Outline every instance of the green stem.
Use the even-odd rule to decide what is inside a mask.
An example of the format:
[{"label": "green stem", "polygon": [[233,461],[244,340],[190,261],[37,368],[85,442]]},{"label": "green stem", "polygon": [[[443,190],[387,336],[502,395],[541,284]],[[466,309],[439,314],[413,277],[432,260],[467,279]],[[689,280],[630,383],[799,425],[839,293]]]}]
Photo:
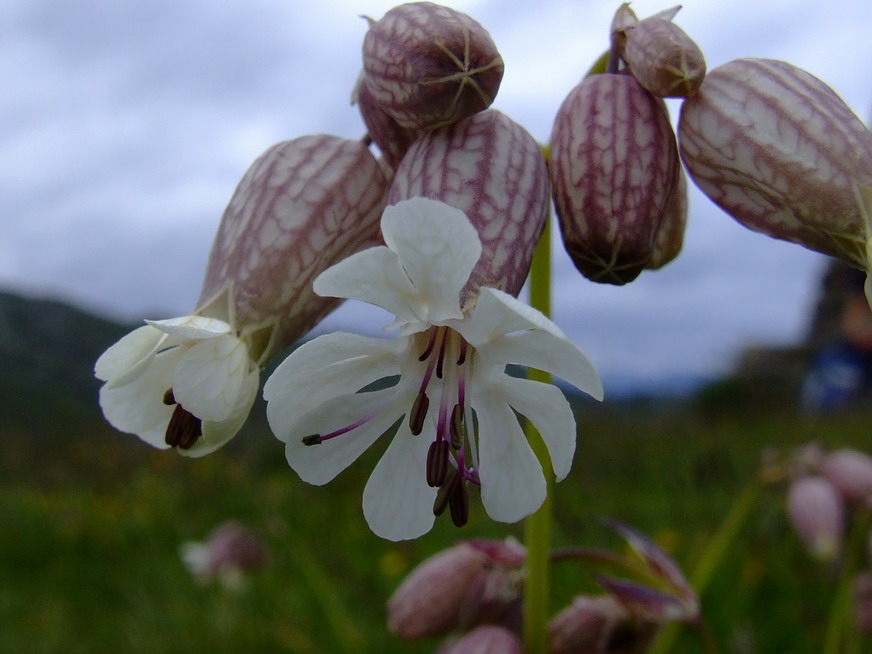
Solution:
[{"label": "green stem", "polygon": [[[723,561],[737,537],[744,523],[761,495],[762,487],[758,480],[754,479],[737,497],[724,520],[697,562],[689,579],[698,596],[702,597],[711,577]],[[666,654],[670,652],[679,632],[679,624],[671,623],[662,628],[647,654]]]},{"label": "green stem", "polygon": [[865,559],[865,543],[869,528],[868,514],[859,511],[854,517],[844,552],[839,583],[832,604],[826,630],[823,650],[822,654],[843,654],[842,643],[846,648],[851,644],[854,651],[859,651],[860,635],[847,633],[852,629],[851,620],[853,587],[859,562]]},{"label": "green stem", "polygon": [[[526,519],[524,525],[524,538],[527,551],[523,614],[524,622],[524,650],[526,654],[548,654],[548,638],[547,625],[550,612],[550,555],[553,507],[552,502],[553,472],[547,449],[540,436],[528,421],[526,425],[526,432],[534,452],[542,466],[545,475],[547,495],[545,501],[539,510]],[[545,229],[537,245],[530,273],[530,305],[546,315],[550,314],[551,296],[550,215]],[[540,381],[550,381],[550,375],[531,369],[528,378]]]}]

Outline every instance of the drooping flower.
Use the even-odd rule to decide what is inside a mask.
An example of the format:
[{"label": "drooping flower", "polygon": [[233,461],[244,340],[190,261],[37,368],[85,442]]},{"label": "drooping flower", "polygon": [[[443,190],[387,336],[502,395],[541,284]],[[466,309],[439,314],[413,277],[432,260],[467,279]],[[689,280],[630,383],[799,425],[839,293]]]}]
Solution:
[{"label": "drooping flower", "polygon": [[[341,333],[321,336],[298,348],[276,370],[264,387],[269,422],[276,436],[285,442],[288,462],[305,482],[327,484],[384,433],[396,432],[364,489],[363,512],[374,533],[390,540],[412,539],[431,529],[435,515],[449,509],[455,523],[464,524],[468,515],[468,484],[480,486],[483,505],[492,519],[514,523],[538,509],[547,494],[543,473],[514,413],[526,416],[538,429],[548,449],[556,477],[561,480],[568,473],[574,451],[576,426],[571,408],[558,387],[506,375],[506,364],[515,363],[548,371],[599,399],[603,391],[598,376],[586,356],[546,317],[503,291],[481,286],[461,304],[461,295],[483,252],[478,234],[463,212],[433,199],[413,198],[386,208],[381,224],[386,247],[376,247],[354,255],[321,274],[313,285],[318,294],[362,300],[385,309],[397,316],[390,328],[399,330],[395,341]],[[369,384],[399,375],[394,386],[372,390]]]},{"label": "drooping flower", "polygon": [[632,281],[650,264],[661,223],[679,184],[679,159],[675,138],[664,102],[645,89],[631,75],[606,73],[589,76],[571,91],[557,112],[551,136],[551,167],[552,191],[564,245],[579,272],[592,281],[621,285]]},{"label": "drooping flower", "polygon": [[214,451],[231,439],[245,422],[258,391],[260,369],[275,353],[306,333],[340,302],[315,295],[311,288],[312,278],[349,254],[378,243],[378,219],[386,202],[388,184],[377,161],[362,143],[327,135],[312,135],[276,144],[256,160],[239,184],[223,216],[211,252],[200,299],[192,315],[160,321],[149,321],[108,349],[97,361],[94,374],[105,383],[100,392],[100,403],[107,421],[121,431],[135,434],[149,444],[162,449],[173,447],[186,456],[201,456]]},{"label": "drooping flower", "polygon": [[[774,238],[794,242],[812,250],[837,257],[868,272],[872,230],[869,213],[872,206],[872,133],[831,88],[810,74],[784,61],[751,58],[734,60],[714,69],[706,76],[698,94],[683,102],[679,122],[680,153],[692,180],[714,202],[743,226]],[[872,299],[872,291],[867,284],[867,295]]]}]

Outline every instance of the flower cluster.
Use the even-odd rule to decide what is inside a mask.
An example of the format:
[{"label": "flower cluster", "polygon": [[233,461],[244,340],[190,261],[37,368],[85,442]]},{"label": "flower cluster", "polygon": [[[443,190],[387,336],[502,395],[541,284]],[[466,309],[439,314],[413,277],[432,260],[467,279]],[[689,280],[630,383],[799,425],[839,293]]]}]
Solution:
[{"label": "flower cluster", "polygon": [[[445,640],[439,652],[521,652],[521,629],[520,610],[524,587],[525,550],[512,541],[505,542],[479,540],[463,542],[435,555],[412,570],[387,602],[388,626],[394,634],[406,641],[442,636]],[[565,548],[552,551],[553,560],[622,569],[631,579],[599,574],[595,577],[605,593],[580,595],[553,617],[549,625],[549,650],[551,654],[643,652],[661,626],[670,622],[695,622],[700,615],[697,596],[674,561],[646,536],[623,524],[611,523],[616,532],[624,538],[631,551],[631,555],[618,555],[608,551],[589,548]]]},{"label": "flower cluster", "polygon": [[[539,368],[600,399],[603,387],[591,362],[547,317],[518,301],[550,204],[548,168],[540,146],[518,123],[490,107],[502,80],[503,62],[487,31],[467,15],[427,2],[403,4],[370,23],[362,45],[363,67],[353,94],[369,133],[360,143],[327,135],[304,136],[272,146],[245,174],[225,211],[214,242],[200,298],[190,316],[146,323],[107,350],[96,363],[96,376],[105,382],[99,398],[108,422],[154,446],[197,457],[216,450],[236,434],[248,416],[258,390],[261,369],[276,353],[304,335],[345,298],[371,303],[395,314],[393,341],[335,332],[303,344],[278,366],[263,388],[270,427],[285,446],[287,461],[303,480],[317,485],[330,481],[382,435],[392,434],[391,443],[363,491],[363,513],[374,533],[392,540],[420,537],[444,511],[460,526],[468,522],[470,489],[479,487],[485,510],[496,520],[514,522],[534,512],[545,500],[547,483],[541,465],[526,439],[519,416],[528,419],[541,433],[557,480],[570,472],[577,426],[570,405],[557,387],[508,375],[508,364]],[[374,143],[382,156],[378,160],[368,147]]]}]

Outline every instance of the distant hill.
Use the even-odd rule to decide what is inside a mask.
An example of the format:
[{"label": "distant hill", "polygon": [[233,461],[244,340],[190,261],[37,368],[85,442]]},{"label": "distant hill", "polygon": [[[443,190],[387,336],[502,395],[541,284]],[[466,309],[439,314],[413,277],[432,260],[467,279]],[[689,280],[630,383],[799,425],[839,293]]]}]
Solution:
[{"label": "distant hill", "polygon": [[98,317],[58,301],[26,298],[6,292],[0,292],[0,394],[4,397],[1,426],[27,426],[30,433],[60,430],[67,421],[95,420],[101,416],[96,400],[100,382],[93,377],[94,362],[102,351],[130,328]]}]

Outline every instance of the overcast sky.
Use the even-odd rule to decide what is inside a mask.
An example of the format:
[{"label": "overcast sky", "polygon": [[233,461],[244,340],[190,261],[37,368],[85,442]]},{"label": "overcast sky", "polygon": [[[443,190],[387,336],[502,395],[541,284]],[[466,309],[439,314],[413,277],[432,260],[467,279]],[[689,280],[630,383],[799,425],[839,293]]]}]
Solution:
[{"label": "overcast sky", "polygon": [[[327,132],[358,139],[365,130],[348,97],[360,67],[360,43],[366,27],[360,13],[378,18],[394,4],[378,0],[225,0],[219,3],[203,0],[4,0],[0,5],[0,75],[5,87],[0,99],[0,217],[0,287],[34,296],[62,298],[99,313],[126,320],[188,314],[197,298],[208,251],[223,208],[247,166],[272,143],[304,134]],[[717,374],[728,369],[744,343],[790,343],[802,337],[824,260],[819,255],[745,231],[693,189],[685,249],[677,261],[624,287],[597,285],[579,276],[557,242],[555,319],[608,377],[655,380],[673,376]],[[710,69],[739,56],[783,58],[824,79],[866,121],[872,113],[872,14],[865,0],[732,0],[687,0],[675,20],[703,49]],[[588,0],[471,0],[452,3],[489,29],[507,65],[496,106],[521,123],[540,141],[547,141],[556,108],[607,44],[610,17],[619,3]],[[347,304],[321,327],[377,329],[386,321],[382,313]],[[642,17],[668,5],[642,0],[631,5]]]}]

